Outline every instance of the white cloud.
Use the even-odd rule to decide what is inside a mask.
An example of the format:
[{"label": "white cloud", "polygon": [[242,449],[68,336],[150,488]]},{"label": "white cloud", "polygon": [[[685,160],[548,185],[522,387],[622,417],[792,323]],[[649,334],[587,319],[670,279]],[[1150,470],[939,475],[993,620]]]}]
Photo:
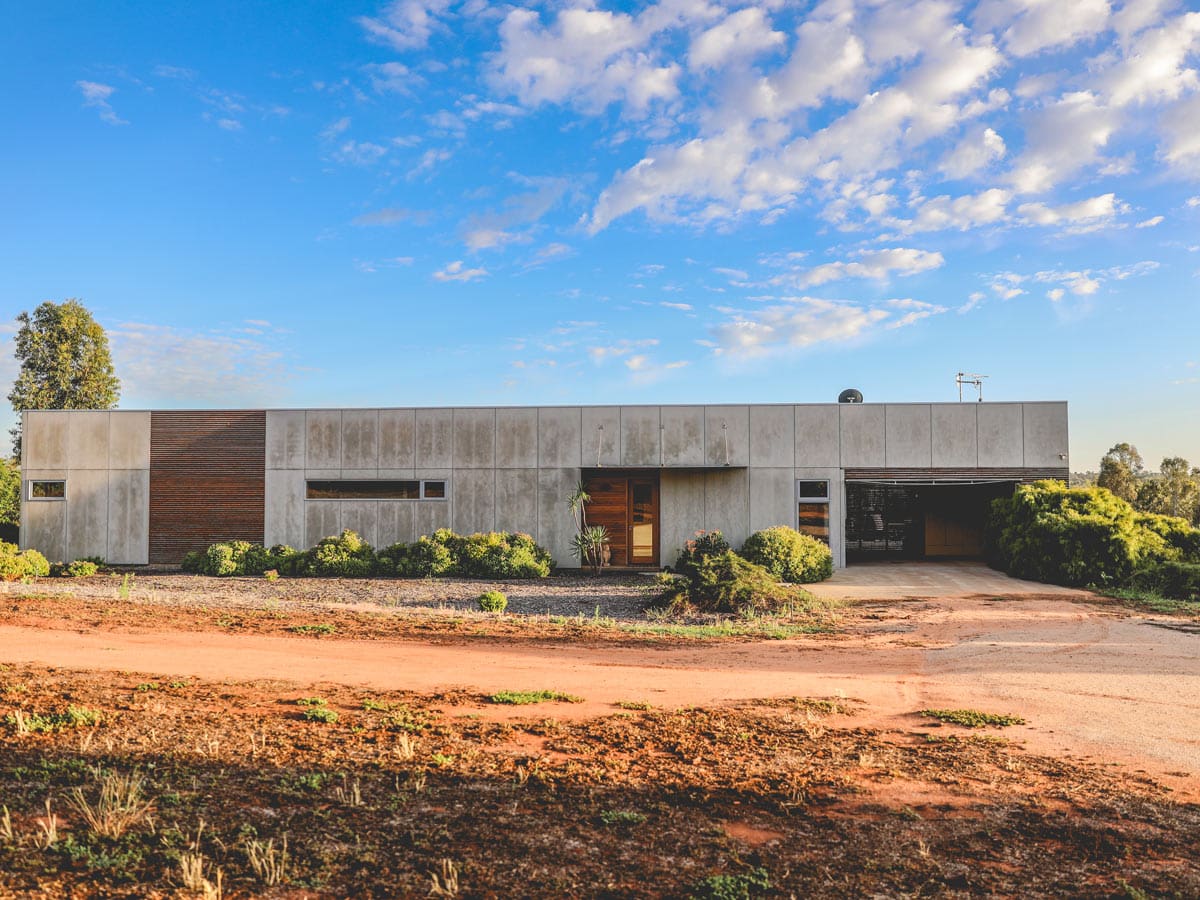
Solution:
[{"label": "white cloud", "polygon": [[128,121],[120,118],[115,112],[108,100],[117,89],[109,85],[85,80],[75,82],[84,99],[84,105],[98,110],[100,119],[111,125],[129,125]]},{"label": "white cloud", "polygon": [[732,13],[720,23],[703,32],[692,41],[688,54],[688,67],[693,70],[722,68],[732,62],[753,57],[767,50],[780,46],[786,39],[784,34],[773,29],[763,9],[751,6]]},{"label": "white cloud", "polygon": [[1200,207],[1200,195],[1189,197],[1185,204],[1189,208],[1195,208]]},{"label": "white cloud", "polygon": [[1006,152],[1006,146],[1002,137],[991,128],[981,127],[969,134],[948,154],[942,160],[939,167],[942,172],[950,178],[961,179],[974,174],[994,162],[1003,158]]},{"label": "white cloud", "polygon": [[267,405],[280,399],[285,385],[295,374],[286,361],[290,357],[268,339],[254,336],[234,336],[226,331],[209,333],[145,323],[122,323],[108,330],[115,367],[122,379],[122,402],[129,406],[160,407],[216,406],[223,408]]},{"label": "white cloud", "polygon": [[370,142],[360,142],[349,140],[340,144],[332,152],[332,157],[341,163],[362,166],[369,166],[379,161],[388,151],[386,147]]},{"label": "white cloud", "polygon": [[1169,165],[1185,174],[1193,176],[1200,174],[1200,103],[1200,92],[1175,104],[1163,114],[1159,125],[1162,136],[1159,152]]},{"label": "white cloud", "polygon": [[682,311],[692,311],[693,307],[691,304],[679,302],[662,301],[659,305],[666,308]]},{"label": "white cloud", "polygon": [[1174,100],[1184,93],[1196,90],[1200,84],[1195,69],[1184,67],[1200,39],[1200,13],[1193,12],[1181,16],[1139,36],[1127,54],[1108,70],[1099,81],[1112,103],[1118,107],[1133,103],[1152,103]]},{"label": "white cloud", "polygon": [[535,224],[559,202],[569,188],[569,182],[564,178],[530,178],[515,176],[509,176],[531,190],[512,195],[506,199],[502,208],[471,216],[464,225],[464,240],[470,249],[481,249],[498,247],[515,242],[528,242],[531,238],[529,226]]},{"label": "white cloud", "polygon": [[220,118],[217,122],[218,127],[224,130],[231,131],[237,131],[242,130],[243,127],[241,122],[237,120],[228,118]]},{"label": "white cloud", "polygon": [[924,301],[920,301],[909,298],[887,300],[886,305],[901,313],[898,317],[886,323],[885,328],[890,329],[895,329],[914,324],[920,320],[949,311],[946,307]]},{"label": "white cloud", "polygon": [[1061,288],[1055,288],[1047,291],[1047,297],[1054,302],[1059,302],[1065,295],[1065,291]]},{"label": "white cloud", "polygon": [[915,232],[953,229],[963,231],[973,228],[1003,222],[1007,217],[1006,208],[1012,194],[1005,190],[993,188],[974,195],[965,195],[955,198],[945,195],[925,201],[918,207],[915,219],[900,226],[907,232]]},{"label": "white cloud", "polygon": [[343,117],[329,124],[327,127],[320,132],[319,137],[323,140],[329,141],[334,139],[349,129],[351,122],[351,117]]},{"label": "white cloud", "polygon": [[433,273],[434,279],[441,282],[466,282],[485,277],[489,274],[485,268],[466,268],[463,261],[458,260],[447,264],[444,268]]},{"label": "white cloud", "polygon": [[411,180],[432,171],[439,165],[452,157],[452,152],[444,149],[432,148],[422,154],[417,164],[409,170],[406,177]]},{"label": "white cloud", "polygon": [[711,328],[716,346],[714,353],[738,357],[752,357],[806,348],[821,344],[846,342],[864,336],[885,323],[901,328],[927,316],[945,312],[943,308],[908,300],[890,301],[881,307],[809,297],[802,297],[750,312],[731,310],[729,320]]},{"label": "white cloud", "polygon": [[1155,227],[1163,222],[1165,217],[1161,215],[1158,215],[1137,223],[1134,228],[1142,229]]},{"label": "white cloud", "polygon": [[968,301],[958,307],[957,312],[963,314],[971,311],[983,303],[987,296],[982,292],[977,291],[971,293],[968,297]]},{"label": "white cloud", "polygon": [[426,45],[438,24],[437,17],[446,11],[450,4],[450,0],[395,0],[385,7],[378,17],[359,16],[356,20],[371,39],[401,51],[416,49]]},{"label": "white cloud", "polygon": [[884,249],[858,252],[854,260],[826,263],[792,275],[775,276],[772,283],[792,283],[801,288],[815,286],[846,278],[868,278],[878,280],[885,280],[893,275],[907,276],[938,268],[944,264],[942,253],[911,248],[888,248]]},{"label": "white cloud", "polygon": [[1094,94],[1084,91],[1069,93],[1028,115],[1025,122],[1026,146],[1016,160],[1010,178],[1020,193],[1040,193],[1048,191],[1070,176],[1097,160],[1099,153],[1117,128],[1119,118],[1113,111],[1099,104]]},{"label": "white cloud", "polygon": [[1128,205],[1117,200],[1115,194],[1110,193],[1054,207],[1041,203],[1030,203],[1019,206],[1016,212],[1030,224],[1045,226],[1062,226],[1072,233],[1080,233],[1113,224],[1117,215],[1128,211]]},{"label": "white cloud", "polygon": [[1056,269],[1039,271],[1030,276],[1008,272],[991,277],[991,288],[1005,300],[1027,292],[1018,286],[1030,282],[1051,285],[1046,295],[1057,304],[1069,293],[1076,297],[1089,298],[1096,294],[1105,283],[1112,281],[1122,281],[1151,273],[1159,267],[1159,263],[1147,260],[1130,265],[1114,266],[1102,269]]},{"label": "white cloud", "polygon": [[644,355],[634,355],[636,350],[659,345],[659,339],[649,338],[647,339],[622,339],[611,345],[602,345],[589,347],[587,352],[593,361],[598,364],[605,362],[610,359],[630,356],[634,359],[646,360]]},{"label": "white cloud", "polygon": [[389,93],[405,95],[411,94],[414,86],[422,84],[424,79],[413,73],[407,66],[395,61],[381,64],[372,64],[364,67],[369,76],[372,88],[378,93]]},{"label": "white cloud", "polygon": [[360,226],[384,226],[394,224],[417,217],[419,214],[404,208],[389,207],[357,216],[352,220],[352,224]]},{"label": "white cloud", "polygon": [[977,25],[985,29],[1003,29],[1002,38],[1007,49],[1018,57],[1028,56],[1044,50],[1069,46],[1096,35],[1106,27],[1110,11],[1107,0],[985,0],[976,8],[975,19]]}]

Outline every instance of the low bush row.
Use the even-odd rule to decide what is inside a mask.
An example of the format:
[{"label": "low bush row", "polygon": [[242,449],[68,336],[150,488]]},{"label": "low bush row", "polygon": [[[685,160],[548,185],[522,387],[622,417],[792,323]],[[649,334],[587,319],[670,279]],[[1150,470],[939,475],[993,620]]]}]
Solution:
[{"label": "low bush row", "polygon": [[1048,583],[1085,587],[1139,586],[1179,599],[1194,599],[1200,592],[1200,531],[1180,518],[1136,512],[1130,504],[1103,488],[1069,488],[1056,480],[1019,486],[1012,496],[993,501],[987,528],[986,542],[989,564],[1013,576]]},{"label": "low bush row", "polygon": [[396,543],[377,551],[353,531],[347,530],[338,535],[325,538],[309,550],[299,551],[285,545],[269,547],[242,541],[216,543],[203,551],[189,553],[182,562],[183,571],[215,576],[258,575],[273,571],[285,576],[364,577],[375,575],[410,577],[455,576],[487,578],[538,578],[548,576],[553,565],[550,555],[528,535],[500,532],[458,535],[447,529],[440,529],[431,536],[423,536],[413,543]]}]

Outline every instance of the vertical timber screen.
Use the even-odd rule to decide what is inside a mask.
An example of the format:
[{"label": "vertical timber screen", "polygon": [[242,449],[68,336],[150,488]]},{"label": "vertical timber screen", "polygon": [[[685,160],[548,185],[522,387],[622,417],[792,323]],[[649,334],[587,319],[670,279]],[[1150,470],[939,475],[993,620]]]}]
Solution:
[{"label": "vertical timber screen", "polygon": [[203,549],[216,541],[237,540],[260,542],[264,539],[265,503],[265,411],[158,411],[151,413],[149,545],[150,564],[177,564],[188,551]]}]

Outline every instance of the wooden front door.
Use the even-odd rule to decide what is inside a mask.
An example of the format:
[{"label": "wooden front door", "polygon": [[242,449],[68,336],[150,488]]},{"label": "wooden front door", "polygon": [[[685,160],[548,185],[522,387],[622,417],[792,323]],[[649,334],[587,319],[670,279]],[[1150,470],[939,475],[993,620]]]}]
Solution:
[{"label": "wooden front door", "polygon": [[585,489],[591,498],[586,507],[587,524],[604,526],[609,533],[610,564],[614,566],[657,566],[659,553],[659,484],[657,475],[634,475],[618,473],[593,473],[584,478]]}]

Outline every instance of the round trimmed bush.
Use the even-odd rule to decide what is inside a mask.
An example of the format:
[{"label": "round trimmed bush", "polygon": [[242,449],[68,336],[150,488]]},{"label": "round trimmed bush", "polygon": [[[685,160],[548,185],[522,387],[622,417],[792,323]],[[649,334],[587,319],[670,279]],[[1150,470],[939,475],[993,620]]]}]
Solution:
[{"label": "round trimmed bush", "polygon": [[485,612],[502,613],[505,611],[508,601],[506,596],[503,592],[496,590],[489,590],[479,595],[477,602],[480,610]]},{"label": "round trimmed bush", "polygon": [[832,574],[832,555],[829,547],[818,539],[786,526],[777,526],[753,533],[743,544],[741,555],[750,561],[765,568],[780,580],[792,583],[811,583],[828,579]]},{"label": "round trimmed bush", "polygon": [[0,542],[0,580],[7,581],[17,581],[25,578],[42,577],[50,575],[50,564],[40,552],[31,549],[20,552],[15,544]]},{"label": "round trimmed bush", "polygon": [[720,530],[696,531],[693,538],[688,540],[675,561],[674,572],[689,578],[695,575],[700,564],[709,557],[723,554],[732,549]]}]

